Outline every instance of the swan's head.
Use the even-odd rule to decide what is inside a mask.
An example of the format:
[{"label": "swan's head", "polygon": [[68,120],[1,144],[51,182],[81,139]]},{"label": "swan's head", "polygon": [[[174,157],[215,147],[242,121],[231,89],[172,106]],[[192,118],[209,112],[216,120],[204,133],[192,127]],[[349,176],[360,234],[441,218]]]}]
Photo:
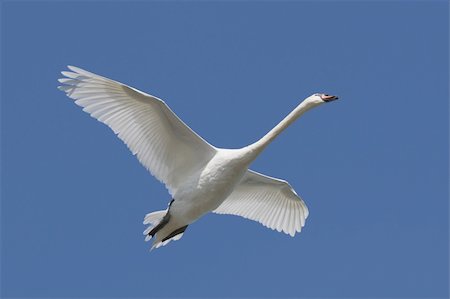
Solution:
[{"label": "swan's head", "polygon": [[338,96],[330,95],[322,93],[316,93],[312,95],[306,100],[314,104],[320,104],[330,102],[338,99]]}]

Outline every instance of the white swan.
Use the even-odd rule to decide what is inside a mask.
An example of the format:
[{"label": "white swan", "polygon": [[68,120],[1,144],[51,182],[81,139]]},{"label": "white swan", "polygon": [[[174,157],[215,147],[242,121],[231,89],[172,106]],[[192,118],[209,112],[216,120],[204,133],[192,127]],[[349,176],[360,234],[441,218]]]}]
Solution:
[{"label": "white swan", "polygon": [[62,71],[65,78],[59,79],[61,89],[90,115],[109,126],[124,142],[143,165],[158,179],[165,184],[173,199],[166,210],[149,213],[145,216],[144,223],[150,225],[144,232],[147,241],[155,236],[152,249],[165,245],[170,241],[180,239],[188,225],[192,223],[208,212],[237,215],[259,222],[269,228],[295,236],[295,232],[300,232],[308,215],[308,210],[304,202],[286,181],[270,177],[248,169],[249,165],[274,138],[306,111],[323,103],[335,100],[338,97],[324,94],[315,94],[307,98],[259,141],[240,149],[223,149],[214,147],[199,136],[177,117],[162,100],[126,85],[72,66],[67,66],[71,71]]}]

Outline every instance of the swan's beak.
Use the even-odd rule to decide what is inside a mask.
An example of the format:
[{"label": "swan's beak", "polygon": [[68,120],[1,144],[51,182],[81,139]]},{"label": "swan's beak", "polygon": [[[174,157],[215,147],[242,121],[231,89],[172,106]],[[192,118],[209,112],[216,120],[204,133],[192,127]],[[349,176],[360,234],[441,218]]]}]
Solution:
[{"label": "swan's beak", "polygon": [[321,96],[322,100],[326,102],[330,102],[338,99],[338,96],[323,94]]}]

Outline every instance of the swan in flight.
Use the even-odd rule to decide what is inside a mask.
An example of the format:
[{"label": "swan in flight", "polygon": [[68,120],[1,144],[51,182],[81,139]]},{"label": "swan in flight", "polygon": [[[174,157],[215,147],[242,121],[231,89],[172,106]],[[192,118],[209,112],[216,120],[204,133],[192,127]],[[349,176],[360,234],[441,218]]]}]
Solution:
[{"label": "swan in flight", "polygon": [[148,226],[144,233],[146,241],[154,239],[151,249],[165,245],[172,240],[179,240],[189,225],[208,212],[236,215],[256,221],[269,228],[294,236],[296,232],[300,232],[308,215],[308,210],[304,202],[288,182],[253,171],[248,168],[252,161],[287,127],[305,112],[318,105],[338,99],[339,97],[320,93],[311,95],[302,102],[277,125],[258,141],[240,149],[226,149],[218,148],[210,144],[192,130],[160,99],[129,86],[73,66],[68,66],[70,71],[63,71],[59,89],[63,91],[88,113],[99,121],[109,126],[128,147],[146,169],[166,186],[172,198],[167,209],[146,214],[144,224]]}]

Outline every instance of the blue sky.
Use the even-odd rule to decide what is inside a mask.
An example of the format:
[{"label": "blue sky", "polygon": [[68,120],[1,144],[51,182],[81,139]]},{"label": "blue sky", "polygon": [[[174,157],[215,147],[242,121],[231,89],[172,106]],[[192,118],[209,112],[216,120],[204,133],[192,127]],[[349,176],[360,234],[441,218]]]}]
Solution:
[{"label": "blue sky", "polygon": [[[1,9],[1,295],[5,297],[222,297],[368,298],[430,297],[445,298],[449,296],[448,106],[449,60],[448,1],[323,1],[143,2],[47,2],[3,1]],[[182,240],[149,253],[149,244],[143,242],[143,215],[164,208],[170,199],[163,185],[151,177],[107,127],[91,118],[56,88],[59,74],[69,63],[117,80],[163,98],[182,119],[209,142],[220,147],[241,147],[261,137],[307,96],[317,91],[338,94],[342,99],[309,112],[287,130],[251,165],[255,170],[288,180],[305,200],[311,212],[303,232],[292,238],[236,216],[208,215],[189,227]]]}]

